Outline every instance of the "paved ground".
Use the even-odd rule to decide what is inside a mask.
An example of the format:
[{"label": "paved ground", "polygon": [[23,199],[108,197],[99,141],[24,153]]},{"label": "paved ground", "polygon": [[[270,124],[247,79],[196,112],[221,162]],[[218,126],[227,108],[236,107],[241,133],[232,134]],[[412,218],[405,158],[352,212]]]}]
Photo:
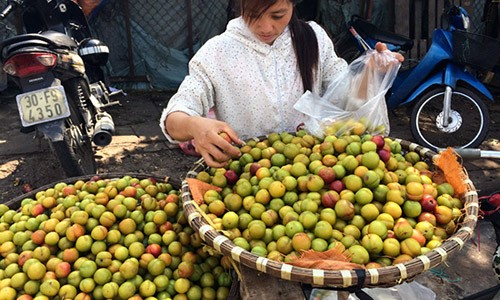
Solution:
[{"label": "paved ground", "polygon": [[[166,103],[169,95],[154,93],[147,94],[133,94],[122,101],[123,107],[115,109],[114,113],[117,129],[117,133],[111,145],[99,151],[99,173],[120,172],[141,173],[172,177],[178,179],[187,172],[195,159],[184,155],[174,146],[167,142],[158,129],[158,120],[161,110]],[[22,193],[21,184],[26,183],[36,187],[55,182],[63,176],[52,159],[45,143],[32,140],[31,135],[20,134],[18,130],[18,118],[15,104],[11,101],[4,101],[0,108],[0,201],[5,201]],[[460,299],[494,286],[498,283],[491,267],[491,257],[496,246],[493,229],[489,222],[479,221],[473,239],[467,243],[461,251],[450,256],[446,263],[417,277],[416,281],[433,290],[437,295],[437,299]],[[486,159],[464,162],[470,177],[481,195],[489,194],[499,189],[499,160]],[[488,140],[482,145],[482,149],[493,149],[500,150],[497,138],[500,131],[500,100],[491,106],[492,124]],[[403,109],[391,114],[391,136],[411,140],[406,118]]]}]

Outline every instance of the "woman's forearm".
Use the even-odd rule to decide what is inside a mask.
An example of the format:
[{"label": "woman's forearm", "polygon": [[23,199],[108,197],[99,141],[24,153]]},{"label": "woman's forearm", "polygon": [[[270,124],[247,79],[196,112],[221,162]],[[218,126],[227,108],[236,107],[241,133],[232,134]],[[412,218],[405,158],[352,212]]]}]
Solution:
[{"label": "woman's forearm", "polygon": [[185,141],[189,140],[193,138],[193,136],[190,131],[191,125],[190,119],[194,117],[190,116],[183,112],[174,112],[169,114],[165,120],[165,128],[168,134],[174,139],[180,141]]}]

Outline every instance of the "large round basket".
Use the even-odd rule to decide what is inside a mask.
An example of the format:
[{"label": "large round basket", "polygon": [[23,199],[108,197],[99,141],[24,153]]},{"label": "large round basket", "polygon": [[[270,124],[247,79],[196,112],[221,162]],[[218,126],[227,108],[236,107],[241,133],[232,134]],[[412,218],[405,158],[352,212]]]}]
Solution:
[{"label": "large round basket", "polygon": [[[199,232],[205,242],[221,253],[248,267],[275,277],[317,286],[337,288],[388,287],[396,285],[406,281],[411,281],[416,276],[442,263],[450,254],[461,249],[466,241],[472,236],[477,221],[479,208],[477,192],[471,180],[467,177],[464,181],[467,187],[467,191],[462,197],[465,215],[456,232],[438,247],[433,249],[424,255],[418,256],[404,263],[383,267],[371,269],[341,270],[332,270],[312,269],[299,267],[258,256],[236,245],[227,237],[220,233],[205,220],[200,213],[192,197],[186,180],[182,181],[181,194],[185,214],[191,227]],[[414,143],[399,139],[392,139],[400,143],[404,151],[414,151],[420,154],[422,159],[430,161],[438,155],[437,153]],[[201,158],[188,173],[186,179],[195,178],[198,173],[207,169],[207,167]]]}]

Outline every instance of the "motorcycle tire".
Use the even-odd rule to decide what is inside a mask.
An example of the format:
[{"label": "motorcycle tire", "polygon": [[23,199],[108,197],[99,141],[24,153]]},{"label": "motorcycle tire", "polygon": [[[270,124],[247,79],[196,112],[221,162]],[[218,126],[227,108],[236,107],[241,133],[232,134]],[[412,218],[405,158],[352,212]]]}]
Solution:
[{"label": "motorcycle tire", "polygon": [[451,113],[449,118],[450,124],[445,128],[441,123],[443,102],[445,91],[445,87],[436,87],[417,99],[412,110],[410,122],[412,134],[417,143],[435,151],[449,147],[458,148],[475,148],[479,146],[487,136],[490,124],[490,117],[488,108],[481,97],[471,90],[463,87],[458,87],[452,92],[451,103]]},{"label": "motorcycle tire", "polygon": [[65,84],[65,88],[70,108],[71,113],[70,117],[66,119],[65,123],[64,138],[62,141],[51,142],[50,145],[67,177],[71,177],[94,174],[96,173],[96,164],[92,142],[85,130],[84,120],[77,105],[81,98],[90,105],[90,92],[85,80],[79,78],[71,80]]}]

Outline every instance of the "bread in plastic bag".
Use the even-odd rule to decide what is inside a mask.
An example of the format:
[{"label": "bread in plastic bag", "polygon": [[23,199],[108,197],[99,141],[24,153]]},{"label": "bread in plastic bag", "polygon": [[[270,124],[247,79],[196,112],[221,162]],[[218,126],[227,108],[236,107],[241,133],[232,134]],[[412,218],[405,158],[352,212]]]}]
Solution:
[{"label": "bread in plastic bag", "polygon": [[305,115],[304,128],[313,135],[320,137],[327,135],[363,134],[364,133],[389,135],[390,130],[385,95],[392,85],[401,64],[390,51],[384,51],[368,50],[367,52],[351,63],[347,69],[331,81],[323,96],[316,95],[309,91],[305,92],[294,106],[294,108]]}]

